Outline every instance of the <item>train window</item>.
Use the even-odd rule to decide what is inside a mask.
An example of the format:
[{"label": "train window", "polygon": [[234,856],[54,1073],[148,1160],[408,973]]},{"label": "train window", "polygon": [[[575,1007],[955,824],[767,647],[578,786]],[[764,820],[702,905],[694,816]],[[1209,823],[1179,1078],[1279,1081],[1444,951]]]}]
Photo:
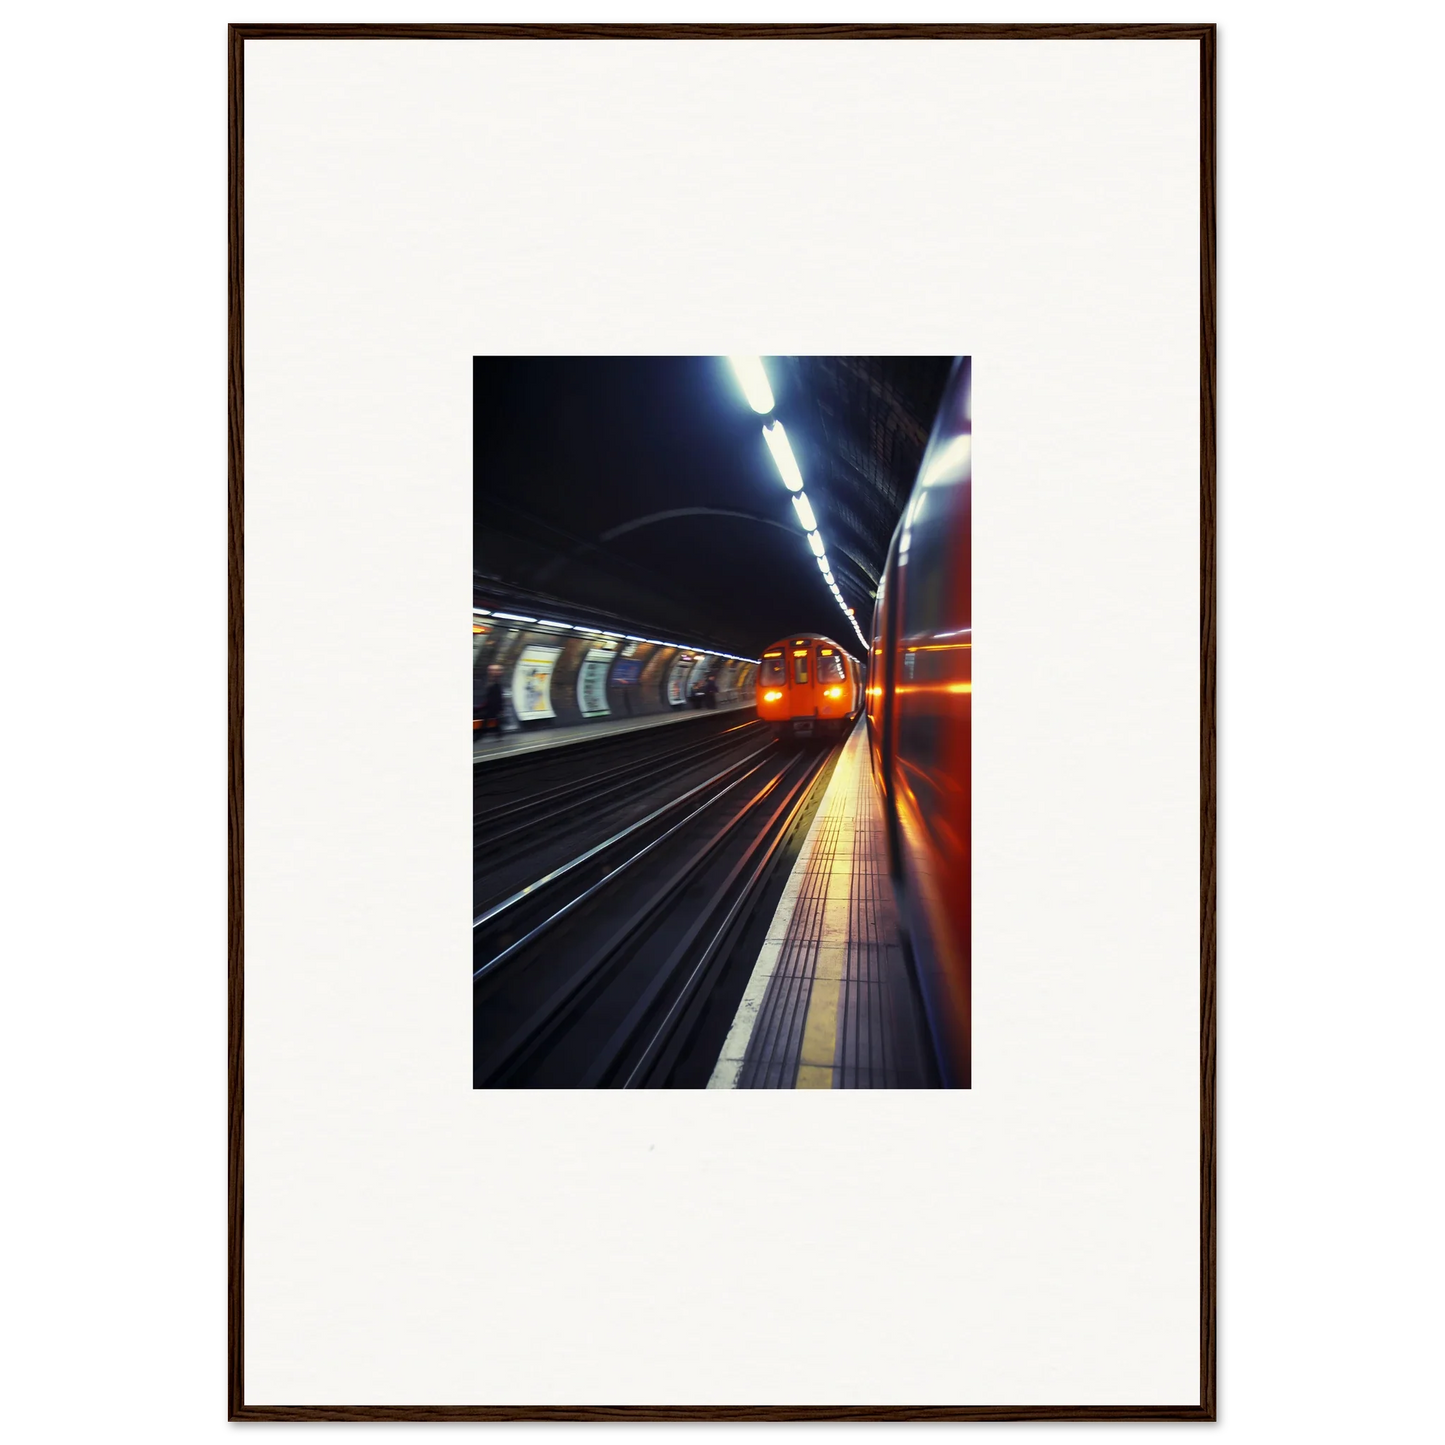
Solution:
[{"label": "train window", "polygon": [[823,683],[843,682],[845,677],[842,658],[840,654],[832,650],[820,652],[818,660],[818,682]]},{"label": "train window", "polygon": [[794,685],[806,685],[808,681],[808,662],[806,650],[794,653],[793,666],[793,679]]},{"label": "train window", "polygon": [[785,682],[785,669],[781,653],[765,654],[762,663],[761,680],[764,685],[777,685]]}]

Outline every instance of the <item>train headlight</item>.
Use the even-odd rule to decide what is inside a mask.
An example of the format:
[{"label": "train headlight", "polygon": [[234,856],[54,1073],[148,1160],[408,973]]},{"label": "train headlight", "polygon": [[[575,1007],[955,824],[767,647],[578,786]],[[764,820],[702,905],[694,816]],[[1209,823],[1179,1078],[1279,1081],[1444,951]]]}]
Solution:
[{"label": "train headlight", "polygon": [[771,690],[764,693],[764,702],[775,702],[781,700],[783,695],[781,691]]},{"label": "train headlight", "polygon": [[825,691],[825,697],[836,699],[842,697],[842,687],[828,687]]}]

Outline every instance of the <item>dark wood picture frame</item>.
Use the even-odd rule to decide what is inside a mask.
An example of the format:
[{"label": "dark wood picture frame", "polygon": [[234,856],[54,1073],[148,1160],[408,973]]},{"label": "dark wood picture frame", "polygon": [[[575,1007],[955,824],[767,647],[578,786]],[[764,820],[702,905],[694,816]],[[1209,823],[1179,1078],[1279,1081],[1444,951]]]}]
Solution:
[{"label": "dark wood picture frame", "polygon": [[[453,25],[242,24],[229,26],[228,407],[228,1406],[231,1421],[332,1420],[453,1421],[556,1420],[1180,1420],[1213,1421],[1216,1417],[1216,751],[1215,728],[1216,628],[1216,187],[1216,28],[1213,24],[1171,25]],[[244,745],[244,45],[247,40],[324,39],[655,39],[911,40],[920,39],[1182,40],[1199,43],[1200,189],[1200,1062],[1200,1403],[1174,1406],[597,1406],[248,1406],[244,1393]]]}]

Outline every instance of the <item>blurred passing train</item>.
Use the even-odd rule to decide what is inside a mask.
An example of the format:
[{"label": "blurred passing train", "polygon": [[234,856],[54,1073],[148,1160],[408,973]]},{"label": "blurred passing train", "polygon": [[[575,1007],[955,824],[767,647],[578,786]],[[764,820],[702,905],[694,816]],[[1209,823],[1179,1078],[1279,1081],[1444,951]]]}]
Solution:
[{"label": "blurred passing train", "polygon": [[817,634],[800,634],[782,640],[763,651],[756,692],[758,717],[772,725],[775,736],[808,737],[840,737],[851,727],[863,703],[862,664],[831,639]]},{"label": "blurred passing train", "polygon": [[962,357],[954,365],[912,493],[892,540],[874,614],[868,705],[870,747],[885,814],[890,869],[944,1085],[969,1088],[971,1084],[971,362]]}]

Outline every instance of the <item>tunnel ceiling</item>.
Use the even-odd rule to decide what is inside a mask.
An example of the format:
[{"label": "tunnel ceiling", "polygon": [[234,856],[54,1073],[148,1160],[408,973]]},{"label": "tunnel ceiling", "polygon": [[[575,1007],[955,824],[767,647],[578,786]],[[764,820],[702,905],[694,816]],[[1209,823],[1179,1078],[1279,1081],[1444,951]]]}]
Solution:
[{"label": "tunnel ceiling", "polygon": [[[474,586],[487,596],[511,593],[611,614],[678,640],[707,643],[750,656],[789,631],[816,631],[857,644],[820,574],[761,433],[766,420],[748,406],[728,365],[720,358],[478,358],[474,363]],[[915,477],[951,363],[948,358],[770,357],[763,359],[776,401],[773,413],[785,426],[841,590],[867,633],[878,577],[895,524]]]}]

